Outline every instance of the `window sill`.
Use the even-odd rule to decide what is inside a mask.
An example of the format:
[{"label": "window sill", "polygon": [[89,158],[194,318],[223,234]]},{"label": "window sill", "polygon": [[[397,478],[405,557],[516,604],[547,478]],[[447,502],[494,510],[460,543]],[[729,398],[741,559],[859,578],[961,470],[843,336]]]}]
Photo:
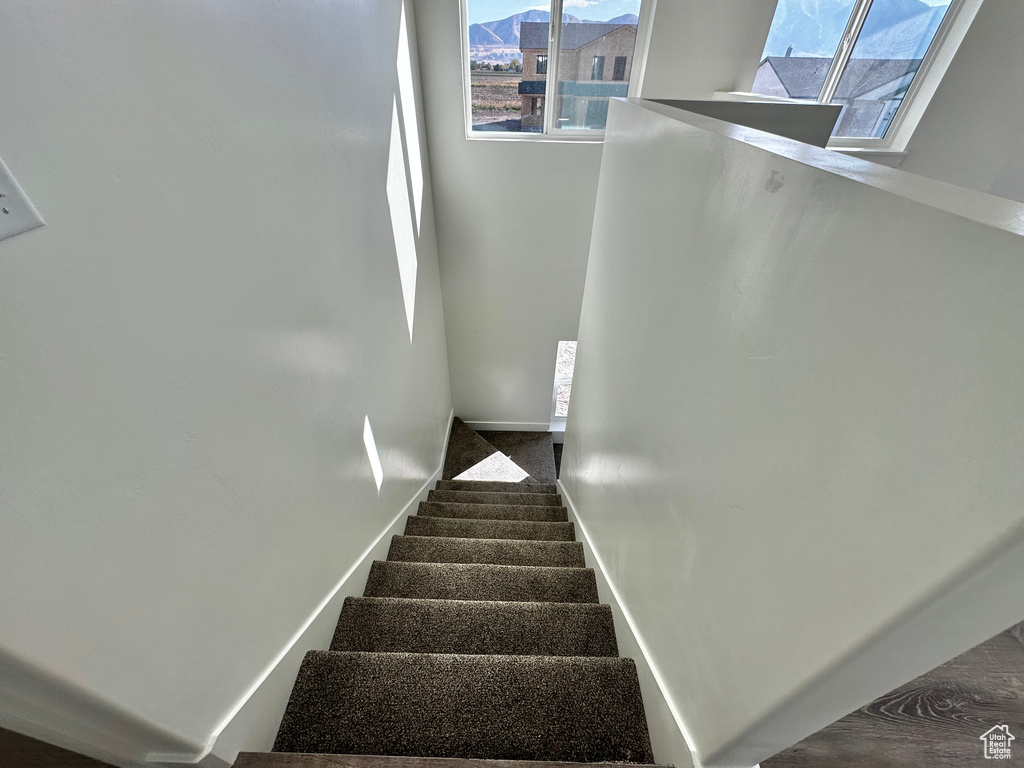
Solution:
[{"label": "window sill", "polygon": [[604,139],[604,131],[598,132],[597,135],[583,134],[553,135],[549,134],[526,132],[472,131],[466,133],[467,140],[473,141],[526,142],[585,144],[602,144]]},{"label": "window sill", "polygon": [[827,149],[850,156],[870,161],[893,168],[898,168],[909,152],[887,149],[859,148],[855,147],[836,147],[834,146]]}]

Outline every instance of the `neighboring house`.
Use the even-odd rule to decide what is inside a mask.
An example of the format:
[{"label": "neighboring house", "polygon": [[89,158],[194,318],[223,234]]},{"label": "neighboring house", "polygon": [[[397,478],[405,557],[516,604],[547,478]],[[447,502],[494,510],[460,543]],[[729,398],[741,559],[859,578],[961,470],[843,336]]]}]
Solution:
[{"label": "neighboring house", "polygon": [[[843,104],[844,108],[837,124],[835,135],[866,137],[875,136],[884,131],[899,105],[921,63],[921,59],[850,59],[832,102]],[[804,99],[817,99],[833,59],[829,58],[794,56],[768,56],[759,64],[752,90],[757,93],[785,98]]]},{"label": "neighboring house", "polygon": [[[627,95],[636,38],[636,26],[625,24],[567,23],[561,27],[561,52],[557,108],[561,127],[603,128],[606,120],[608,98]],[[542,127],[549,56],[549,25],[545,22],[522,22],[520,30],[520,48],[523,54],[523,77],[519,90],[522,100],[522,129],[538,129]]]}]

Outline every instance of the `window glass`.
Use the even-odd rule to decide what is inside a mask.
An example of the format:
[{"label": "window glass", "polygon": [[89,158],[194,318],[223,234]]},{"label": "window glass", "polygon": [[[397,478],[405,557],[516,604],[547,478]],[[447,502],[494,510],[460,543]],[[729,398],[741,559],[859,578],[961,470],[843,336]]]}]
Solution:
[{"label": "window glass", "polygon": [[[951,6],[951,0],[779,0],[752,90],[763,95],[837,103],[844,107],[833,133],[833,138],[883,139]],[[840,47],[844,34],[849,27],[857,38]],[[864,19],[858,31],[850,18]]]},{"label": "window glass", "polygon": [[530,132],[543,130],[543,109],[547,71],[549,10],[538,9],[537,2],[498,0],[467,0],[472,131]]},{"label": "window glass", "polygon": [[[576,15],[564,14],[561,26],[557,92],[557,129],[588,129],[604,130],[609,98],[626,96],[635,50],[641,0],[595,0],[579,8],[572,8]],[[622,79],[605,80],[605,59],[624,58]]]},{"label": "window glass", "polygon": [[899,12],[904,4],[891,0],[874,0],[832,100],[845,106],[832,136],[876,138],[884,137],[949,7],[949,3],[929,5],[919,2],[917,12],[909,15]]},{"label": "window glass", "polygon": [[817,100],[857,0],[821,0],[811,3],[800,0],[779,0],[752,90],[756,93],[785,98]]},{"label": "window glass", "polygon": [[[610,97],[626,96],[635,52],[641,0],[578,0],[564,3],[562,17],[552,26],[550,4],[527,0],[466,0],[471,130],[475,132],[543,132],[553,126],[545,123],[546,101],[555,99],[554,130],[604,130]],[[557,61],[550,59],[549,40],[560,39],[560,49]]]},{"label": "window glass", "polygon": [[559,341],[557,347],[552,412],[551,420],[552,424],[564,423],[567,417],[577,346],[577,341]]},{"label": "window glass", "polygon": [[616,81],[624,81],[625,76],[627,57],[623,56],[615,56],[613,76],[612,79]]}]

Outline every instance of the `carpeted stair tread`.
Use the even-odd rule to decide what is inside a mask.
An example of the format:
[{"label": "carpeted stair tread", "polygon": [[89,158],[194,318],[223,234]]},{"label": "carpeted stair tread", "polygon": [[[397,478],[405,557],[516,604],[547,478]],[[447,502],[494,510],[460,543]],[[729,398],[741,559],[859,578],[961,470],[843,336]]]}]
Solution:
[{"label": "carpeted stair tread", "polygon": [[611,611],[608,605],[575,603],[474,601],[428,599],[349,597],[345,601],[331,647],[335,651],[347,651],[570,656],[618,656]]},{"label": "carpeted stair tread", "polygon": [[599,603],[593,569],[453,563],[413,563],[389,561],[373,561],[364,594],[368,597],[401,597],[429,599]]},{"label": "carpeted stair tread", "polygon": [[405,535],[414,536],[436,536],[452,538],[485,539],[505,539],[551,541],[575,541],[574,524],[567,522],[548,522],[441,518],[422,516],[409,516],[405,529]]},{"label": "carpeted stair tread", "polygon": [[[500,452],[497,448],[475,431],[469,427],[457,416],[453,421],[449,437],[442,477],[447,480],[451,479],[476,465],[493,454]],[[527,484],[537,483],[535,479],[528,477],[520,482]],[[525,473],[530,471],[524,468]]]},{"label": "carpeted stair tread", "polygon": [[[622,768],[621,764],[494,760],[376,755],[345,755],[286,753],[282,752],[270,753],[242,752],[238,756],[232,768]],[[657,766],[651,765],[643,768],[672,768],[672,766]]]},{"label": "carpeted stair tread", "polygon": [[436,490],[460,490],[490,492],[538,493],[547,494],[558,494],[557,486],[553,484],[540,484],[518,483],[498,481],[439,480],[436,484]]},{"label": "carpeted stair tread", "polygon": [[387,558],[388,561],[436,563],[472,563],[530,566],[573,567],[582,568],[586,566],[582,546],[580,542],[497,539],[476,539],[424,536],[401,536],[393,536]]},{"label": "carpeted stair tread", "polygon": [[310,651],[303,661],[273,749],[281,752],[369,754],[522,760],[653,763],[653,759],[634,663],[622,658],[382,653]]},{"label": "carpeted stair tread", "polygon": [[527,505],[484,504],[449,502],[435,502],[428,501],[419,503],[417,514],[421,516],[470,519],[509,520],[554,522],[568,522],[567,508],[562,507]]},{"label": "carpeted stair tread", "polygon": [[510,457],[512,461],[524,470],[538,483],[554,483],[556,478],[552,435],[546,432],[504,431],[481,431],[477,434],[502,453]]},{"label": "carpeted stair tread", "polygon": [[556,494],[493,492],[452,490],[430,490],[427,501],[436,502],[445,502],[491,504],[562,506],[561,496]]}]

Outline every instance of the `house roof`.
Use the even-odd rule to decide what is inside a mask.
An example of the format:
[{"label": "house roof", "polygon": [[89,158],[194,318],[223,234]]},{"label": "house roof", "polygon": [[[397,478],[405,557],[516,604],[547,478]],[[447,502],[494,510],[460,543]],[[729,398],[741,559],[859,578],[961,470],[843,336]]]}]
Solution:
[{"label": "house roof", "polygon": [[[852,99],[892,83],[894,92],[904,91],[909,80],[906,76],[915,73],[920,65],[920,59],[850,59],[836,93],[836,99]],[[792,56],[788,57],[766,57],[761,66],[770,65],[789,96],[793,98],[817,98],[832,62],[832,58]]]},{"label": "house roof", "polygon": [[[573,50],[578,49],[624,26],[634,31],[636,26],[628,24],[576,23],[563,23],[561,30],[561,49],[566,50]],[[537,49],[544,49],[548,48],[549,30],[549,24],[545,22],[522,22],[520,26],[520,50]]]}]

